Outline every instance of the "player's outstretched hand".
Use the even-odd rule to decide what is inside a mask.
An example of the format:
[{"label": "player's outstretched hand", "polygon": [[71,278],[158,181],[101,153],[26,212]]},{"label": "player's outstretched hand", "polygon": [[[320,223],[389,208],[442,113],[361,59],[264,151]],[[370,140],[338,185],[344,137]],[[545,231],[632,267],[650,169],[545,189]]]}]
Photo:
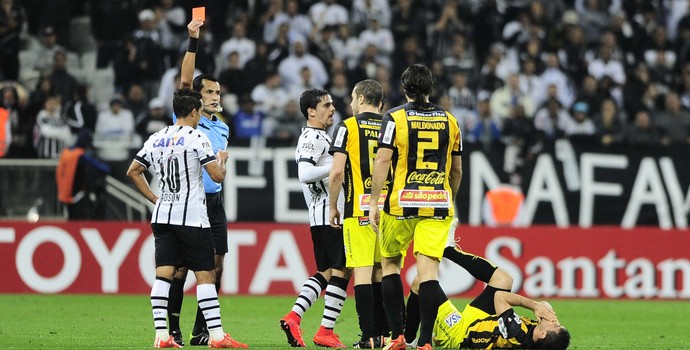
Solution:
[{"label": "player's outstretched hand", "polygon": [[557,317],[555,312],[553,308],[548,302],[544,301],[540,301],[534,310],[534,313],[537,318],[541,320],[541,319],[549,321],[556,321]]},{"label": "player's outstretched hand", "polygon": [[198,19],[192,19],[189,23],[187,27],[188,29],[189,36],[193,38],[199,38],[200,32],[200,28],[204,23],[204,22]]}]

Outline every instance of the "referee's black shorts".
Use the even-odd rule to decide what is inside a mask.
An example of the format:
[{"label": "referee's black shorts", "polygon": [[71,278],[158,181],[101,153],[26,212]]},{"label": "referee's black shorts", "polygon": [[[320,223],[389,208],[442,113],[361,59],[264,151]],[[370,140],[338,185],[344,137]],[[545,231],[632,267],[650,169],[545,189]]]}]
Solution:
[{"label": "referee's black shorts", "polygon": [[207,213],[208,215],[214,242],[215,252],[216,255],[223,255],[228,252],[227,231],[227,221],[224,206],[224,199],[222,191],[214,194],[206,193],[206,199]]},{"label": "referee's black shorts", "polygon": [[153,223],[152,228],[155,244],[155,257],[156,267],[163,266],[172,266],[179,267],[184,266],[193,271],[209,271],[214,269],[214,254],[213,241],[208,228],[193,227],[187,226]]},{"label": "referee's black shorts", "polygon": [[330,225],[324,225],[322,226],[311,226],[310,228],[314,251],[317,268],[317,271],[323,272],[330,268],[341,269],[345,267],[345,258],[343,234],[341,229],[331,227]]}]

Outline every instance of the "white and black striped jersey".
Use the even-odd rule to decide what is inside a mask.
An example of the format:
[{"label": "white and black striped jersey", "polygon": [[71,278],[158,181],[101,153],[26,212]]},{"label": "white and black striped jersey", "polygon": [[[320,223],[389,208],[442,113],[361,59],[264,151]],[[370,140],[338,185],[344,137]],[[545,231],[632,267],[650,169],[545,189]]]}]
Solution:
[{"label": "white and black striped jersey", "polygon": [[[309,182],[302,182],[302,187],[305,200],[309,210],[309,220],[311,226],[316,226],[329,225],[329,216],[328,177],[330,166],[333,160],[333,156],[328,153],[331,141],[330,137],[325,130],[306,126],[303,128],[296,147],[295,156],[298,166],[303,162],[311,165],[315,167],[329,167],[324,170],[325,176],[317,180]],[[344,210],[344,197],[341,190],[338,200],[338,206],[341,217]]]},{"label": "white and black striped jersey", "polygon": [[145,167],[152,166],[158,177],[159,189],[158,193],[159,197],[152,215],[152,223],[167,224],[206,228],[210,226],[205,201],[205,193],[202,181],[202,166],[216,159],[209,139],[201,132],[189,126],[177,126],[173,125],[165,128],[151,135],[134,159]]}]

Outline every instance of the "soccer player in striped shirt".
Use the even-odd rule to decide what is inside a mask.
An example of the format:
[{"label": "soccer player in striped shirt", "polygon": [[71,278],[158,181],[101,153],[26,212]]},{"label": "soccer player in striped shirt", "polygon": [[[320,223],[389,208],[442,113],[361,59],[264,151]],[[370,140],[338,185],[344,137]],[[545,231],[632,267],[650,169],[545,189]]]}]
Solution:
[{"label": "soccer player in striped shirt", "polygon": [[[329,177],[330,213],[329,218],[331,226],[343,229],[347,268],[353,269],[355,301],[362,338],[354,344],[354,348],[381,348],[387,333],[381,297],[381,259],[378,236],[369,225],[368,209],[371,180],[371,176],[382,117],[380,111],[383,101],[384,93],[381,84],[374,80],[368,79],[356,84],[353,89],[351,107],[355,116],[339,123],[336,127],[329,153],[334,156]],[[345,196],[344,222],[340,221],[341,214],[337,205],[337,199],[342,189]]]},{"label": "soccer player in striped shirt", "polygon": [[[203,105],[200,114],[199,130],[209,138],[214,152],[226,150],[229,136],[229,128],[220,117],[221,108],[220,103],[220,86],[217,80],[212,75],[202,74],[192,79],[195,69],[195,63],[197,46],[203,21],[195,18],[188,25],[189,43],[182,62],[180,82],[180,88],[190,88],[201,93]],[[211,178],[207,171],[202,171],[202,178],[206,199],[206,206],[214,242],[215,256],[215,289],[219,293],[223,267],[224,258],[228,250],[227,218],[225,213],[222,183]],[[170,333],[181,345],[183,340],[179,322],[184,293],[184,285],[187,274],[187,268],[179,267],[173,278],[170,293],[168,316],[170,323]],[[198,307],[195,321],[190,336],[190,345],[206,345],[209,337],[202,311]]]},{"label": "soccer player in striped shirt", "polygon": [[[213,239],[206,210],[204,189],[200,180],[203,166],[215,181],[223,181],[226,172],[225,165],[228,156],[226,151],[220,151],[214,155],[209,138],[195,128],[199,125],[201,105],[201,93],[188,89],[176,91],[173,101],[173,108],[178,118],[175,125],[166,127],[150,136],[129,167],[127,174],[137,188],[155,207],[152,216],[152,228],[155,244],[156,277],[151,292],[151,302],[156,333],[154,348],[181,348],[169,334],[166,321],[170,284],[176,267],[185,266],[194,271],[197,281],[197,302],[204,311],[204,316],[210,335],[208,346],[212,348],[247,348],[246,344],[238,343],[228,334],[223,331],[219,303],[215,287]],[[148,167],[153,167],[159,180],[158,195],[154,193],[144,175]]]},{"label": "soccer player in striped shirt", "polygon": [[[332,125],[335,111],[331,95],[326,90],[310,89],[303,92],[300,97],[300,108],[307,121],[297,144],[295,155],[298,166],[298,174],[309,211],[310,228],[317,268],[317,272],[306,281],[290,312],[280,320],[281,329],[285,332],[289,344],[294,347],[306,347],[301,334],[300,323],[303,315],[313,304],[325,288],[325,305],[321,325],[313,340],[316,345],[331,348],[346,348],[333,330],[335,322],[341,311],[346,297],[346,291],[350,273],[345,267],[345,260],[342,230],[331,227],[328,222],[329,212],[329,181],[328,177],[333,157],[328,152],[331,139],[325,129]],[[343,197],[338,200],[342,213]]]}]

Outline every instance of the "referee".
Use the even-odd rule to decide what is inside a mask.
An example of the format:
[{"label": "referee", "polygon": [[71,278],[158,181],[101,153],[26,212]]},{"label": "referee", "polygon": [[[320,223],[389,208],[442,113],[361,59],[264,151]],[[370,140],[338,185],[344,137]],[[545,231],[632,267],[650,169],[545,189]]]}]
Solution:
[{"label": "referee", "polygon": [[[196,54],[202,21],[197,19],[193,19],[188,25],[189,41],[185,55],[182,62],[180,88],[191,88],[196,91],[200,92],[202,101],[201,115],[198,129],[209,138],[214,152],[225,151],[227,147],[229,132],[228,126],[216,115],[222,111],[220,104],[220,86],[217,80],[212,75],[204,74],[198,76],[192,80],[195,68]],[[222,183],[210,177],[208,173],[203,171],[203,185],[206,195],[206,206],[214,240],[215,254],[214,264],[216,292],[219,292],[223,268],[224,257],[228,250],[227,237],[227,223],[222,192]],[[179,323],[180,312],[184,293],[184,285],[187,274],[187,269],[183,267],[177,270],[172,282],[168,315],[170,322],[170,334],[182,345],[183,341]],[[207,345],[209,334],[206,328],[202,311],[198,308],[194,325],[190,337],[190,345]]]}]

